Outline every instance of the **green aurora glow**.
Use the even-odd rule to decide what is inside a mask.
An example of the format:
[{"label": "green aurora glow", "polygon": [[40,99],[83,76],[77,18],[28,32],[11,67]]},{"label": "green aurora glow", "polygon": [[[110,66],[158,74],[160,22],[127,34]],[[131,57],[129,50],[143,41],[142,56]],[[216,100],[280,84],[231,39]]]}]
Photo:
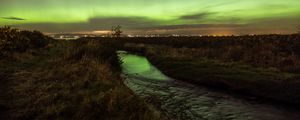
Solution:
[{"label": "green aurora glow", "polygon": [[0,25],[11,25],[23,28],[32,29],[38,29],[47,32],[75,32],[86,31],[107,30],[113,25],[121,24],[130,33],[139,33],[136,31],[147,33],[165,33],[172,32],[177,33],[194,34],[203,32],[208,34],[217,31],[221,33],[227,34],[251,33],[255,32],[260,33],[280,32],[285,33],[290,33],[296,30],[296,26],[300,25],[300,0],[210,0],[1,0],[0,3]]}]

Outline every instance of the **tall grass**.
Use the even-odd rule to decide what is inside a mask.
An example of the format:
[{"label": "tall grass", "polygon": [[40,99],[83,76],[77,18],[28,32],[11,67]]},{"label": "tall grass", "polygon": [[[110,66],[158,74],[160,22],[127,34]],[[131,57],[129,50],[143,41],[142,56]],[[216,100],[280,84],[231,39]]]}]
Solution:
[{"label": "tall grass", "polygon": [[[136,96],[133,92],[124,85],[120,76],[120,63],[117,56],[115,48],[107,41],[80,41],[66,42],[57,41],[50,44],[51,48],[40,50],[41,54],[34,54],[16,61],[12,61],[8,58],[1,59],[0,66],[1,84],[0,88],[1,92],[0,107],[5,109],[0,110],[0,119],[22,119],[26,120],[41,119],[74,119],[83,120],[104,119],[111,120],[130,119],[134,120],[141,119],[146,120],[159,119],[163,119],[163,117],[142,100]],[[32,54],[28,52],[19,54]]]},{"label": "tall grass", "polygon": [[[298,49],[300,48],[299,36],[295,35],[263,35],[261,36],[246,36],[238,37],[234,36],[226,37],[206,37],[202,38],[198,37],[187,38],[144,38],[140,41],[127,39],[123,49],[130,51],[141,52],[157,67],[165,74],[173,78],[196,84],[209,86],[215,88],[230,90],[244,94],[246,93],[266,99],[282,101],[282,103],[289,103],[300,106],[299,86],[300,66],[300,57]],[[161,39],[161,44],[157,43],[159,39]],[[203,38],[212,38],[211,40]],[[244,39],[237,39],[239,38],[246,38]]]},{"label": "tall grass", "polygon": [[[186,57],[197,58],[202,58],[213,59],[225,62],[239,62],[257,67],[274,68],[282,71],[296,73],[300,73],[300,35],[295,34],[293,35],[268,35],[246,36],[235,36],[213,37],[206,36],[204,37],[173,37],[151,38],[124,38],[120,40],[124,45],[129,43],[139,45],[137,44],[152,45],[158,45],[167,46],[172,49],[164,49],[170,52],[175,51]],[[138,47],[126,47],[132,50]],[[144,48],[139,47],[140,50]]]}]

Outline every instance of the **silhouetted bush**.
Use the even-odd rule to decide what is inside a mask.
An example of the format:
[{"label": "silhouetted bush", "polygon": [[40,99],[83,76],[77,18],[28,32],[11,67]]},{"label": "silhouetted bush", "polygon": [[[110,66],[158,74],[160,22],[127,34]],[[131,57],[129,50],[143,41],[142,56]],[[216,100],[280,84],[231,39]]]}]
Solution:
[{"label": "silhouetted bush", "polygon": [[29,38],[30,41],[29,42],[30,47],[33,48],[42,48],[48,45],[50,40],[52,39],[42,34],[41,32],[37,31],[29,32],[31,31],[23,31],[20,33],[24,35],[28,38]]},{"label": "silhouetted bush", "polygon": [[50,37],[45,36],[40,32],[36,31],[30,32],[32,31],[23,31],[5,26],[5,27],[0,28],[0,54],[1,56],[7,54],[11,52],[23,52],[31,48],[33,49],[42,48],[48,45],[51,39]]}]

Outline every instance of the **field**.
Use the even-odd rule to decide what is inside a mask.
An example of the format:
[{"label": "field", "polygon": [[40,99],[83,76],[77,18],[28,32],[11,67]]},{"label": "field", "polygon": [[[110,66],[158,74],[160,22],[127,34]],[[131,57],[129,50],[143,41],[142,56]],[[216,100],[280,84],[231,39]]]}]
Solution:
[{"label": "field", "polygon": [[216,37],[200,37],[166,38],[140,38],[140,40],[134,39],[123,39],[124,43],[124,49],[141,53],[143,53],[150,61],[167,75],[177,79],[186,81],[195,84],[204,85],[219,89],[231,90],[238,93],[246,94],[256,96],[265,99],[277,100],[282,102],[300,105],[299,100],[300,96],[298,95],[300,82],[299,83],[300,73],[300,55],[299,51],[300,47],[300,35],[263,35],[259,36],[238,36]]},{"label": "field", "polygon": [[59,41],[48,37],[37,31],[22,31],[5,27],[0,29],[0,83],[0,119],[97,119],[166,119],[163,114],[159,112],[159,106],[150,104],[148,100],[139,97],[123,84],[123,79],[121,76],[121,63],[117,55],[117,50],[124,50],[146,56],[152,64],[159,68],[162,72],[171,77],[179,80],[199,85],[202,85],[217,89],[233,91],[239,94],[249,95],[272,101],[277,101],[288,104],[299,106],[300,92],[300,35],[270,35],[248,36],[237,36],[215,37],[210,36],[198,37],[172,37],[150,38],[83,38],[73,41]]},{"label": "field", "polygon": [[[35,38],[29,38],[20,31],[8,28],[1,28],[1,43],[4,47],[1,48],[0,68],[0,119],[22,119],[26,120],[39,119],[84,119],[88,120],[93,119],[163,119],[155,109],[146,103],[143,99],[139,98],[129,89],[124,85],[120,76],[120,63],[117,56],[115,47],[109,42],[101,41],[75,41],[71,42],[65,41],[57,41],[42,35]],[[33,47],[32,40],[41,40],[44,44],[39,44],[38,47]],[[27,33],[33,33],[29,36],[36,36],[36,34],[29,31]]]}]

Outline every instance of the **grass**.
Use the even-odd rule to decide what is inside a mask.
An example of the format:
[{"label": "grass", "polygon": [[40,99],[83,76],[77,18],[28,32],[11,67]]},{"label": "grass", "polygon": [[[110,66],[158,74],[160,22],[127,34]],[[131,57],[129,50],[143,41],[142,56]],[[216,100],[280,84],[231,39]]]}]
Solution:
[{"label": "grass", "polygon": [[0,104],[0,119],[75,119],[85,120],[96,119],[134,119],[132,120],[141,119],[146,120],[167,119],[156,110],[143,99],[139,98],[129,89],[124,85],[120,76],[121,72],[120,64],[116,52],[117,48],[127,50],[133,52],[141,52],[156,66],[164,73],[171,77],[197,84],[206,85],[218,88],[227,89],[294,104],[300,106],[299,58],[298,41],[299,35],[275,35],[253,36],[229,37],[219,37],[163,38],[119,38],[119,41],[114,38],[85,38],[75,41],[56,41],[44,36],[40,32],[22,31],[6,27],[0,29]]},{"label": "grass", "polygon": [[230,90],[235,91],[241,93],[245,93],[260,97],[292,104],[296,105],[300,105],[299,101],[300,97],[299,93],[300,89],[299,74],[282,71],[278,69],[270,67],[259,67],[250,65],[243,62],[225,62],[221,60],[209,58],[201,57],[197,56],[198,54],[194,48],[176,48],[168,46],[160,45],[150,45],[146,44],[142,45],[134,44],[127,44],[125,49],[133,51],[142,51],[147,58],[157,67],[164,73],[169,76],[177,79],[193,83],[195,84],[204,85],[216,88]]},{"label": "grass", "polygon": [[82,120],[105,119],[109,120],[130,119],[134,120],[139,119],[147,120],[158,119],[165,119],[162,115],[142,99],[138,97],[129,89],[124,85],[120,76],[120,63],[116,54],[116,50],[111,46],[110,42],[88,40],[90,41],[76,41],[72,42],[64,41],[54,41],[45,48],[35,49],[28,49],[22,52],[16,52],[6,53],[7,56],[0,59],[0,119],[20,119],[24,120],[41,119],[78,119]]},{"label": "grass", "polygon": [[[169,37],[147,38],[123,38],[119,41],[126,44],[125,46],[131,50],[143,51],[141,46],[150,45],[168,46],[159,48],[175,55],[184,55],[175,53],[184,53],[185,58],[189,57],[200,58],[204,58],[216,60],[224,62],[239,62],[256,67],[270,67],[278,69],[282,71],[294,73],[300,73],[300,47],[300,43],[299,41],[300,35],[295,34],[293,35],[266,35],[244,36],[223,36],[215,37],[211,36],[195,37]],[[101,39],[107,39],[106,37]],[[167,48],[169,49],[162,49]]]}]

